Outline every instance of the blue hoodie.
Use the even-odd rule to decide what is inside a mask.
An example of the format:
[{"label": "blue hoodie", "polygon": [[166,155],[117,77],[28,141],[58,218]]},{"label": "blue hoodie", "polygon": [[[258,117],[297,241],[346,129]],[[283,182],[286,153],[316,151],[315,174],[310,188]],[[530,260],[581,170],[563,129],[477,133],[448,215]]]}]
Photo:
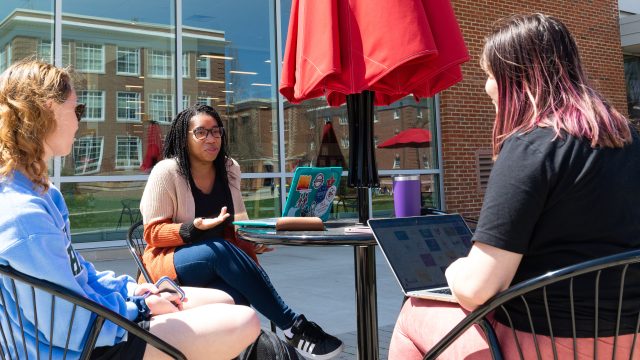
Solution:
[{"label": "blue hoodie", "polygon": [[[70,240],[70,227],[68,210],[60,191],[52,185],[45,194],[40,194],[29,179],[20,172],[13,172],[13,178],[0,179],[0,203],[3,209],[0,213],[0,262],[26,274],[58,284],[130,319],[135,319],[138,313],[136,305],[127,299],[133,292],[137,285],[131,277],[125,275],[117,277],[110,271],[99,272],[74,249]],[[50,342],[54,348],[53,359],[62,358],[62,352],[67,340],[67,330],[71,321],[72,304],[60,299],[56,301],[53,339],[50,335],[51,296],[36,290],[39,347],[42,354],[48,354]],[[31,292],[25,287],[18,286],[18,296],[22,307],[26,344],[29,358],[36,358],[35,323]],[[87,336],[87,327],[92,321],[91,313],[79,307],[73,320],[67,359],[77,359]],[[126,340],[127,331],[107,321],[100,332],[96,346],[110,346]],[[2,279],[1,288],[14,329],[18,326],[14,298],[8,279]],[[15,336],[18,351],[23,352],[21,336]],[[6,325],[5,309],[0,306],[0,320]],[[13,354],[10,358],[25,358],[22,352],[18,357]]]}]

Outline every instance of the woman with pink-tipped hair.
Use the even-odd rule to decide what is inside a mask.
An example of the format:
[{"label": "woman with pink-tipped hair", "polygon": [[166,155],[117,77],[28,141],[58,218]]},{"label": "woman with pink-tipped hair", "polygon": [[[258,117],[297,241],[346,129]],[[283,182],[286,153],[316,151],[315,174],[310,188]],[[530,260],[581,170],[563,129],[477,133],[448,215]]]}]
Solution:
[{"label": "woman with pink-tipped hair", "polygon": [[[487,74],[485,89],[497,109],[492,138],[495,160],[470,253],[449,265],[445,276],[459,304],[454,304],[411,298],[405,303],[395,327],[390,348],[390,359],[418,359],[472,310],[512,284],[579,262],[640,247],[640,143],[636,130],[590,84],[582,67],[576,43],[566,26],[555,18],[539,14],[513,16],[499,22],[487,38],[481,57],[481,65]],[[581,356],[593,357],[593,295],[587,284],[578,282],[573,286],[579,348],[587,350]],[[441,359],[490,359],[487,344],[478,329],[471,328],[441,355]],[[552,328],[560,359],[572,355],[572,333],[569,310],[560,307],[552,310]],[[536,356],[522,302],[507,303],[524,355]],[[492,321],[506,359],[519,358],[506,318],[498,311]],[[600,317],[607,320],[617,308],[618,284],[600,284]],[[622,317],[616,352],[628,354],[636,327],[636,318]],[[551,358],[550,332],[544,319],[533,318],[543,358]],[[615,322],[601,321],[598,351],[611,351]],[[630,267],[626,280],[637,283],[626,288],[640,289],[640,273]],[[533,311],[543,306],[540,298],[527,301]],[[631,307],[640,307],[640,292],[636,292],[637,301]]]}]

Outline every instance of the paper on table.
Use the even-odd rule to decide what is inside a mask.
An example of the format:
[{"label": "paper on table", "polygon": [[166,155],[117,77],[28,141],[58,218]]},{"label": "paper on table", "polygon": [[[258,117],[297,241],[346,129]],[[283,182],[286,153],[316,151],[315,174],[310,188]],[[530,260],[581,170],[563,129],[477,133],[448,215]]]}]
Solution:
[{"label": "paper on table", "polygon": [[358,226],[346,227],[344,230],[345,233],[372,233],[372,231],[370,227],[365,225],[362,225]]}]

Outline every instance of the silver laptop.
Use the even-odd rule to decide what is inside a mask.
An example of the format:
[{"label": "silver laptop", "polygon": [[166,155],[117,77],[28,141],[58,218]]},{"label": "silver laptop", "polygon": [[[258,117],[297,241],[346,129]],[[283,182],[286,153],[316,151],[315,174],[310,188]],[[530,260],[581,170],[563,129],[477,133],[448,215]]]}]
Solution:
[{"label": "silver laptop", "polygon": [[370,219],[368,223],[383,253],[403,291],[406,296],[445,301],[455,302],[445,278],[445,270],[456,259],[467,255],[471,247],[472,234],[464,220],[459,214],[450,214],[400,218],[380,219]]}]

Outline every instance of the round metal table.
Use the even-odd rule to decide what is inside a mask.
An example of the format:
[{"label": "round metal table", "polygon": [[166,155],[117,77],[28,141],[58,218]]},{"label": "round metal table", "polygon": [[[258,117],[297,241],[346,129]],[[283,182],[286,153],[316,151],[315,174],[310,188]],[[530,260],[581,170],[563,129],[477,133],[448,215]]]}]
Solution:
[{"label": "round metal table", "polygon": [[237,230],[238,238],[260,244],[275,245],[302,246],[354,246],[356,302],[358,346],[358,359],[365,360],[379,359],[378,344],[377,303],[376,281],[375,250],[376,241],[371,233],[353,232],[345,232],[346,228],[355,226],[356,219],[345,219],[326,222],[324,231],[277,231],[272,228],[242,227]]}]

